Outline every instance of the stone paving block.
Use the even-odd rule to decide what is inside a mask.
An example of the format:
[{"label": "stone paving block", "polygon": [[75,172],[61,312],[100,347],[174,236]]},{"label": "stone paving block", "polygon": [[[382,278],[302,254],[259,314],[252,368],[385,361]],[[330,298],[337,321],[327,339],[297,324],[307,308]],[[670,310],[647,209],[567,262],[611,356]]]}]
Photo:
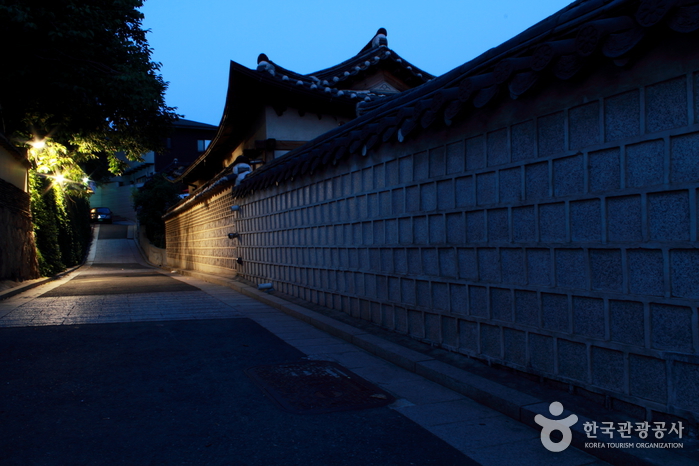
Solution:
[{"label": "stone paving block", "polygon": [[602,235],[601,212],[601,201],[598,199],[590,199],[588,200],[574,201],[570,202],[570,216],[571,238],[573,242],[601,242]]},{"label": "stone paving block", "polygon": [[564,332],[568,332],[569,328],[568,297],[565,295],[545,293],[541,293],[541,310],[543,327],[549,329]]},{"label": "stone paving block", "polygon": [[523,161],[535,158],[537,153],[536,140],[536,124],[534,120],[530,120],[525,122],[517,124],[511,126],[511,158],[513,162]]},{"label": "stone paving block", "polygon": [[604,301],[601,299],[574,296],[572,301],[573,311],[573,315],[574,333],[596,338],[603,339],[605,335],[605,322]]},{"label": "stone paving block", "polygon": [[587,382],[588,378],[587,367],[588,367],[587,354],[587,349],[585,344],[558,338],[558,375],[583,382]]},{"label": "stone paving block", "polygon": [[509,216],[508,209],[504,208],[502,209],[492,209],[487,211],[488,221],[488,240],[491,242],[509,242]]},{"label": "stone paving block", "polygon": [[638,90],[634,90],[608,98],[604,100],[605,110],[605,122],[604,124],[606,141],[611,141],[629,138],[640,134],[640,98]]},{"label": "stone paving block", "polygon": [[672,183],[685,182],[693,182],[699,179],[699,164],[696,163],[696,155],[699,148],[699,133],[693,133],[679,136],[671,138],[671,167],[670,178]]},{"label": "stone paving block", "polygon": [[649,228],[651,240],[666,241],[688,241],[690,238],[690,222],[689,193],[687,190],[648,194],[648,214]]},{"label": "stone paving block", "polygon": [[592,346],[591,351],[591,366],[592,384],[603,388],[620,392],[624,392],[626,372],[623,352]]},{"label": "stone paving block", "polygon": [[650,307],[651,319],[651,339],[652,347],[656,349],[690,352],[694,350],[693,346],[692,327],[692,310],[688,307],[651,303]]},{"label": "stone paving block", "polygon": [[695,249],[675,249],[670,251],[671,280],[672,284],[672,295],[678,297],[693,298],[695,299],[699,297],[699,282],[697,278],[699,275],[699,250]]},{"label": "stone paving block", "polygon": [[644,305],[639,302],[629,301],[609,300],[610,324],[610,334],[613,341],[641,346],[645,345],[645,320]]},{"label": "stone paving block", "polygon": [[576,155],[574,156],[553,160],[553,187],[555,196],[563,196],[578,195],[584,193],[584,175],[585,169],[583,163],[583,155]]},{"label": "stone paving block", "polygon": [[549,186],[549,166],[548,162],[542,162],[525,166],[525,198],[528,200],[535,200],[544,199],[550,197]]},{"label": "stone paving block", "polygon": [[476,419],[486,419],[492,417],[499,417],[498,413],[479,405],[475,402],[465,398],[427,405],[419,405],[396,408],[396,410],[413,421],[425,426],[435,426]]},{"label": "stone paving block", "polygon": [[[430,427],[430,431],[467,454],[476,450],[476,455],[489,447],[498,445],[502,448],[503,444],[508,444],[528,439],[538,438],[540,434],[535,429],[513,420],[504,415],[500,415],[483,419],[455,422],[444,425],[438,425]],[[493,435],[494,431],[502,435]],[[487,462],[483,464],[494,464]]]},{"label": "stone paving block", "polygon": [[659,140],[647,141],[637,144],[626,146],[626,186],[639,187],[657,185],[663,183],[665,159],[665,145],[663,139]]},{"label": "stone paving block", "polygon": [[[404,382],[389,382],[380,385],[381,388],[391,393],[398,398],[403,398],[416,405],[423,405],[463,399],[462,395],[433,382],[420,378],[420,380],[415,380],[408,384]],[[352,367],[342,364],[351,371]]]},{"label": "stone paving block", "polygon": [[466,169],[471,170],[483,168],[485,167],[485,142],[483,136],[478,136],[466,140]]},{"label": "stone paving block", "polygon": [[613,291],[617,291],[621,292],[623,287],[623,274],[621,250],[615,249],[589,249],[591,284],[593,290]]},{"label": "stone paving block", "polygon": [[513,240],[516,242],[532,242],[536,241],[536,219],[534,206],[525,206],[521,207],[516,207],[512,209],[512,228]]},{"label": "stone paving block", "polygon": [[600,127],[600,105],[599,101],[595,101],[576,107],[569,109],[569,145],[571,150],[579,150],[587,146],[601,142]]},{"label": "stone paving block", "polygon": [[551,270],[552,266],[551,255],[551,251],[547,249],[526,249],[527,263],[527,271],[528,283],[534,285],[550,285],[551,281]]},{"label": "stone paving block", "polygon": [[566,242],[567,238],[566,221],[566,210],[565,203],[555,203],[553,204],[543,204],[539,206],[539,228],[540,240],[543,242]]},{"label": "stone paving block", "polygon": [[531,326],[538,327],[539,323],[539,300],[536,292],[524,290],[514,290],[514,303],[515,321],[518,323]]},{"label": "stone paving block", "polygon": [[663,403],[667,402],[667,389],[666,362],[658,359],[634,354],[629,354],[629,389],[631,395],[658,402]]},{"label": "stone paving block", "polygon": [[494,204],[497,200],[496,179],[496,172],[489,172],[476,175],[476,187],[477,201],[478,205]]},{"label": "stone paving block", "polygon": [[476,204],[475,194],[474,177],[472,176],[468,176],[464,177],[458,178],[455,181],[455,185],[456,207],[468,207]]},{"label": "stone paving block", "polygon": [[555,154],[564,151],[565,131],[564,127],[565,121],[565,117],[563,111],[538,118],[538,140],[539,156],[546,156]]},{"label": "stone paving block", "polygon": [[462,173],[465,169],[465,147],[463,141],[458,142],[447,145],[446,150],[446,173],[451,174]]},{"label": "stone paving block", "polygon": [[679,127],[687,124],[687,111],[688,107],[687,96],[687,78],[683,76],[678,78],[673,79],[649,86],[645,87],[646,130],[650,133]]}]

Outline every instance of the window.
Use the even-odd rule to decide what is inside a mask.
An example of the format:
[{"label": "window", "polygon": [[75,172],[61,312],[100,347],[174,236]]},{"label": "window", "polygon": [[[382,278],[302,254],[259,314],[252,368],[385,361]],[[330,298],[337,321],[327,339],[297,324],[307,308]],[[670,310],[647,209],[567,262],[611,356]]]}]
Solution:
[{"label": "window", "polygon": [[207,149],[211,142],[211,140],[198,140],[197,143],[198,150],[199,152],[203,152]]}]

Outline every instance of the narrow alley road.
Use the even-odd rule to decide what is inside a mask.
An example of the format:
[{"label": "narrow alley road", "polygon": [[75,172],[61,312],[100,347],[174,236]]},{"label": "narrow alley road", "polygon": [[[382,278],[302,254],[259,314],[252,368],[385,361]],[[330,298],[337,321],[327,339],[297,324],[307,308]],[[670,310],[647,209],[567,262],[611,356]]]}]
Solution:
[{"label": "narrow alley road", "polygon": [[[574,448],[553,455],[541,446],[538,432],[462,396],[375,357],[362,350],[228,288],[154,269],[143,262],[132,239],[132,225],[100,225],[86,265],[68,276],[0,302],[0,465],[377,465],[449,465],[562,464],[567,465],[604,464]],[[292,364],[321,360],[336,361],[397,399],[389,406],[312,414],[296,414],[280,408],[248,375],[252,369],[267,365]]]}]

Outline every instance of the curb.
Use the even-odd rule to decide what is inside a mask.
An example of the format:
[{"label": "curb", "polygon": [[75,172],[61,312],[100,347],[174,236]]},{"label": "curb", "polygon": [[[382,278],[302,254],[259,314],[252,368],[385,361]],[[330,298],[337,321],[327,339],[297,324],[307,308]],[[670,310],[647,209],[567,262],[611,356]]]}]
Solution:
[{"label": "curb", "polygon": [[0,301],[4,300],[49,282],[62,278],[83,266],[85,262],[57,274],[51,277],[45,277],[29,281],[32,282],[14,287],[0,293]]},{"label": "curb", "polygon": [[[542,428],[533,420],[536,415],[550,416],[549,409],[550,400],[546,401],[498,383],[382,338],[345,323],[272,295],[259,291],[255,288],[233,280],[201,272],[168,268],[181,275],[190,276],[211,283],[227,287],[246,295],[357,346],[383,359],[461,394],[473,400],[538,430]],[[578,414],[579,421],[572,427],[572,445],[580,450],[613,464],[632,464],[642,466],[663,466],[670,464],[681,466],[699,466],[699,462],[667,449],[615,448],[610,446],[603,448],[585,449],[585,444],[592,442],[600,444],[623,443],[624,439],[612,442],[601,439],[590,439],[584,431],[583,424],[593,420]],[[573,414],[567,408],[562,416]],[[625,441],[635,443],[638,439],[632,438]]]}]

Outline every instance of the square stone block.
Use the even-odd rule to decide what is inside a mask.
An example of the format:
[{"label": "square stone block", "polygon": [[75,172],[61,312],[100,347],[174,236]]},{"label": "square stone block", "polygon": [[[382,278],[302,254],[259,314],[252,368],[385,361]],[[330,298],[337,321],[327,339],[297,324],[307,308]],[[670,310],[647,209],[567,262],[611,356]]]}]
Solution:
[{"label": "square stone block", "polygon": [[413,155],[408,155],[410,156],[403,157],[399,159],[400,171],[400,183],[402,184],[409,183],[414,181],[413,174]]},{"label": "square stone block", "polygon": [[659,304],[650,304],[651,320],[651,339],[652,347],[656,349],[690,352],[694,351],[692,337],[692,310],[688,307]]},{"label": "square stone block", "polygon": [[529,332],[528,336],[529,360],[532,368],[539,371],[550,373],[554,373],[554,339],[549,336],[541,335]]},{"label": "square stone block", "polygon": [[640,355],[629,354],[629,383],[630,395],[662,403],[666,403],[667,399],[667,374],[665,361]]},{"label": "square stone block", "polygon": [[500,259],[498,250],[494,248],[483,248],[478,250],[479,277],[481,281],[485,282],[500,283],[501,281]]},{"label": "square stone block", "polygon": [[525,196],[527,200],[536,200],[548,198],[550,197],[549,168],[549,162],[542,162],[525,166]]},{"label": "square stone block", "polygon": [[565,203],[556,203],[554,204],[543,204],[539,206],[539,231],[541,242],[563,243],[567,241],[566,218],[566,214]]},{"label": "square stone block", "polygon": [[[395,186],[400,184],[400,169],[398,160],[391,160],[386,163],[385,168],[387,178],[387,182],[389,187]],[[369,191],[373,189],[373,186],[364,186],[364,191]]]},{"label": "square stone block", "polygon": [[591,347],[591,361],[592,383],[599,387],[619,392],[623,392],[625,385],[625,379],[626,375],[624,359],[624,353],[594,346]]},{"label": "square stone block", "polygon": [[559,287],[577,289],[588,289],[587,277],[587,273],[585,265],[586,259],[583,249],[555,249],[556,271],[556,282]]},{"label": "square stone block", "polygon": [[602,339],[605,337],[605,323],[604,300],[595,298],[590,298],[573,296],[573,311],[574,333],[595,338]]},{"label": "square stone block", "polygon": [[537,152],[536,139],[536,124],[534,120],[530,120],[525,122],[517,124],[511,126],[511,157],[513,162],[528,160],[536,157]]},{"label": "square stone block", "polygon": [[568,296],[559,294],[541,293],[542,319],[543,327],[545,328],[562,332],[569,332],[569,321]]},{"label": "square stone block", "polygon": [[421,307],[427,308],[431,308],[431,300],[430,283],[427,281],[420,281],[422,280],[416,282],[417,288],[417,305]]},{"label": "square stone block", "polygon": [[634,294],[645,295],[663,296],[665,288],[664,281],[664,268],[663,251],[659,249],[628,249],[627,256],[629,279],[629,286],[630,292]]},{"label": "square stone block", "polygon": [[509,168],[511,169],[501,170],[499,173],[500,180],[499,185],[499,190],[500,196],[499,201],[502,203],[507,203],[520,201],[522,198],[522,167]]},{"label": "square stone block", "polygon": [[495,242],[509,242],[509,220],[508,209],[504,208],[502,209],[491,209],[487,211],[488,219],[488,241]]},{"label": "square stone block", "polygon": [[457,142],[447,145],[446,149],[447,157],[447,174],[454,174],[463,172],[465,169],[465,146],[462,140]]},{"label": "square stone block", "polygon": [[417,295],[416,284],[415,280],[407,279],[400,279],[401,295],[401,299],[404,304],[409,305],[417,305]]},{"label": "square stone block", "polygon": [[415,212],[420,210],[420,192],[418,186],[410,186],[406,188],[406,212]]},{"label": "square stone block", "polygon": [[539,327],[539,300],[536,292],[524,290],[514,290],[514,297],[515,321],[518,323],[535,327]]},{"label": "square stone block", "polygon": [[480,210],[478,211],[465,212],[466,231],[467,242],[478,242],[485,241],[486,237],[485,222],[485,211]]},{"label": "square stone block", "polygon": [[441,336],[441,320],[439,315],[428,313],[424,313],[425,321],[425,337],[430,341],[435,343],[440,344],[442,339]]},{"label": "square stone block", "polygon": [[526,366],[526,332],[508,328],[503,328],[504,358],[507,361],[522,366]]},{"label": "square stone block", "polygon": [[425,338],[425,328],[424,315],[422,312],[413,310],[408,310],[408,331],[411,336],[418,338]]},{"label": "square stone block", "polygon": [[480,324],[480,345],[481,353],[487,356],[498,358],[502,358],[501,337],[501,328],[499,327],[486,324]]},{"label": "square stone block", "polygon": [[699,397],[696,396],[699,391],[699,365],[675,360],[673,370],[673,380],[676,396],[677,403],[680,408],[688,411],[699,412]]},{"label": "square stone block", "polygon": [[395,273],[400,274],[407,274],[408,272],[407,253],[405,249],[400,248],[394,249],[393,254],[393,262],[394,260],[393,266]]},{"label": "square stone block", "polygon": [[444,176],[446,172],[446,154],[444,146],[440,146],[429,150],[429,163],[430,177],[432,178],[442,176]]},{"label": "square stone block", "polygon": [[551,284],[551,270],[552,268],[551,253],[550,249],[526,249],[527,263],[527,273],[528,283],[531,285],[538,285],[547,286]]},{"label": "square stone block", "polygon": [[623,287],[623,274],[621,250],[615,249],[589,249],[590,263],[590,269],[592,290],[615,291],[621,292]]},{"label": "square stone block", "polygon": [[699,249],[675,249],[670,251],[671,270],[672,292],[673,296],[689,298],[699,298],[699,280],[697,280],[699,272]]},{"label": "square stone block", "polygon": [[439,262],[440,276],[452,278],[456,278],[458,274],[458,265],[456,255],[456,250],[453,248],[439,248]]},{"label": "square stone block", "polygon": [[457,253],[459,273],[459,278],[474,280],[478,278],[478,273],[476,255],[475,249],[467,248],[458,248]]},{"label": "square stone block", "polygon": [[646,87],[646,127],[648,133],[675,128],[687,125],[687,111],[688,107],[687,96],[687,78],[683,76]]},{"label": "square stone block", "polygon": [[428,217],[429,227],[429,240],[430,244],[442,244],[446,242],[446,230],[445,219],[444,215],[440,214],[438,215],[431,215]]},{"label": "square stone block", "polygon": [[513,308],[512,291],[508,289],[490,288],[491,300],[491,315],[492,319],[502,321],[509,322],[513,322]]},{"label": "square stone block", "polygon": [[553,184],[555,196],[565,196],[581,194],[584,192],[584,168],[582,155],[576,155],[574,156],[553,160]]},{"label": "square stone block", "polygon": [[465,207],[472,206],[476,204],[474,179],[473,176],[468,176],[464,177],[458,178],[455,181],[455,185],[456,207]]},{"label": "square stone block", "polygon": [[477,197],[477,201],[478,205],[483,205],[492,204],[497,202],[496,179],[496,172],[489,172],[476,175]]},{"label": "square stone block", "polygon": [[449,311],[450,307],[449,285],[444,283],[432,282],[432,308],[436,310],[445,311]]},{"label": "square stone block", "polygon": [[420,209],[424,212],[428,212],[436,210],[437,204],[436,183],[427,183],[420,185],[421,196]]},{"label": "square stone block", "polygon": [[469,296],[469,314],[473,316],[485,317],[485,318],[489,317],[488,300],[487,288],[480,286],[468,286]]},{"label": "square stone block", "polygon": [[526,278],[524,254],[524,250],[520,248],[503,248],[500,250],[501,256],[501,269],[503,282],[508,284],[521,285],[526,283]]},{"label": "square stone block", "polygon": [[638,90],[634,90],[605,99],[605,136],[606,141],[611,141],[629,138],[640,134],[640,95]]},{"label": "square stone block", "polygon": [[400,307],[395,307],[395,330],[399,333],[404,334],[408,334],[408,318],[407,309]]},{"label": "square stone block", "polygon": [[565,150],[564,141],[565,143],[565,128],[564,130],[565,119],[563,111],[538,118],[538,140],[539,156],[546,156],[555,154]]},{"label": "square stone block", "polygon": [[463,215],[460,211],[459,213],[446,214],[446,237],[447,243],[456,244],[464,244],[466,237],[465,220]]},{"label": "square stone block", "polygon": [[478,136],[467,140],[466,141],[466,169],[471,170],[483,168],[485,167],[485,141],[483,136]]},{"label": "square stone block", "polygon": [[614,242],[622,242],[639,241],[643,239],[642,226],[642,219],[641,196],[625,196],[619,197],[607,198],[607,210],[608,240]]},{"label": "square stone block", "polygon": [[587,351],[586,345],[582,343],[562,339],[558,339],[558,375],[583,382],[587,382],[589,378],[588,376]]},{"label": "square stone block", "polygon": [[450,299],[451,303],[450,309],[452,313],[464,315],[468,315],[468,288],[464,285],[452,284],[449,286],[450,292]]},{"label": "square stone block", "polygon": [[534,206],[525,206],[521,207],[516,207],[512,209],[512,226],[513,240],[516,242],[532,242],[536,241],[536,222]]},{"label": "square stone block", "polygon": [[474,322],[458,319],[459,335],[459,347],[474,352],[478,352],[478,324]]},{"label": "square stone block", "polygon": [[665,145],[663,139],[659,140],[647,141],[637,144],[626,146],[626,186],[639,187],[663,184],[665,154]]},{"label": "square stone block", "polygon": [[438,209],[441,210],[447,210],[455,208],[455,197],[454,184],[452,180],[446,180],[437,182],[437,187]]},{"label": "square stone block", "polygon": [[688,241],[690,238],[690,220],[689,193],[686,189],[679,191],[665,192],[648,194],[648,211],[650,236],[652,240],[663,241]]},{"label": "square stone block", "polygon": [[488,166],[495,166],[504,164],[509,162],[509,153],[507,127],[499,130],[491,132],[487,134],[487,156]]},{"label": "square stone block", "polygon": [[413,217],[413,238],[414,244],[428,244],[429,240],[429,233],[427,223],[427,216],[419,216],[417,217]]},{"label": "square stone block", "polygon": [[693,133],[679,136],[671,138],[671,161],[670,178],[672,183],[685,182],[695,182],[699,177],[699,165],[696,160],[696,155],[699,151],[699,133]]},{"label": "square stone block", "polygon": [[422,270],[424,274],[436,277],[440,276],[440,272],[439,268],[440,264],[438,256],[438,250],[435,248],[422,248]]},{"label": "square stone block", "polygon": [[449,347],[456,348],[458,344],[458,335],[457,320],[454,318],[443,316],[441,316],[441,327],[442,343],[449,346]]},{"label": "square stone block", "polygon": [[583,105],[569,109],[569,142],[571,150],[581,150],[587,146],[599,143],[601,141],[600,128],[600,105],[599,101],[594,101]]},{"label": "square stone block", "polygon": [[644,346],[645,342],[645,319],[644,306],[641,302],[609,300],[611,340],[618,342],[640,346]]},{"label": "square stone block", "polygon": [[581,242],[600,242],[602,230],[601,221],[601,201],[598,199],[588,199],[590,200],[574,201],[570,203],[570,215],[571,235],[572,241]]}]

